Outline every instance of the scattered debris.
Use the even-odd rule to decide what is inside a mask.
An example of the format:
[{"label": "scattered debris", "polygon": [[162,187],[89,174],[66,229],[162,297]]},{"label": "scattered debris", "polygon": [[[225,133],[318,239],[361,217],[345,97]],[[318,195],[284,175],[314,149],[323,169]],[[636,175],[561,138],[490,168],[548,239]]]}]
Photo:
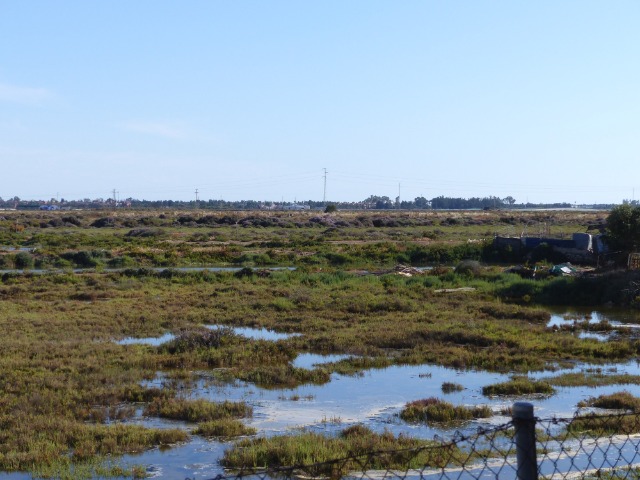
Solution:
[{"label": "scattered debris", "polygon": [[574,276],[578,274],[577,269],[571,265],[568,261],[567,263],[558,264],[551,267],[549,271],[552,275],[561,276]]},{"label": "scattered debris", "polygon": [[400,264],[396,265],[395,270],[396,274],[408,277],[410,277],[414,275],[419,275],[424,273],[420,270],[414,267],[413,267]]}]

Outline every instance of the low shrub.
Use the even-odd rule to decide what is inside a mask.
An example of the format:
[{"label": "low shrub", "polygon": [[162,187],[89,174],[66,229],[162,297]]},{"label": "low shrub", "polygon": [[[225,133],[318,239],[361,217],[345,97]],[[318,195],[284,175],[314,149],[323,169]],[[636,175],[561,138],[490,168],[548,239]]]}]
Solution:
[{"label": "low shrub", "polygon": [[15,268],[19,269],[23,269],[32,268],[34,265],[34,260],[33,256],[29,253],[25,252],[21,252],[15,255],[14,260]]},{"label": "low shrub", "polygon": [[464,275],[470,277],[476,277],[482,275],[482,267],[478,261],[472,260],[464,260],[455,267],[455,273],[460,275]]}]

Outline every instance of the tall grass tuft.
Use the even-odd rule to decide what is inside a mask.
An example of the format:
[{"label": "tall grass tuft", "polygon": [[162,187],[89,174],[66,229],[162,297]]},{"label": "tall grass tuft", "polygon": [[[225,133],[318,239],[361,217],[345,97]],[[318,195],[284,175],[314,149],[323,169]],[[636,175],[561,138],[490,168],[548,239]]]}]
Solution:
[{"label": "tall grass tuft", "polygon": [[145,409],[145,415],[181,420],[192,422],[204,422],[226,418],[232,418],[247,417],[252,415],[252,408],[244,402],[235,402],[227,401],[219,403],[212,402],[202,399],[193,400],[179,399],[156,399]]},{"label": "tall grass tuft", "polygon": [[[307,475],[339,478],[352,471],[360,471],[362,459],[352,457],[367,455],[367,468],[385,470],[396,468],[422,468],[426,466],[441,468],[445,466],[460,464],[465,455],[453,445],[442,448],[423,448],[418,452],[411,450],[421,447],[438,446],[436,442],[411,438],[404,435],[395,436],[389,432],[378,434],[359,424],[346,429],[337,437],[329,437],[311,432],[307,432],[296,435],[269,437],[242,440],[226,451],[221,462],[224,466],[231,469],[252,468],[271,468],[295,465]],[[389,455],[370,456],[372,451],[405,450]],[[310,465],[316,465],[311,468],[303,468]]]},{"label": "tall grass tuft", "polygon": [[555,389],[546,381],[540,381],[532,380],[524,376],[516,376],[508,381],[483,387],[482,392],[484,396],[503,395],[520,395],[541,394],[550,395],[555,393]]},{"label": "tall grass tuft", "polygon": [[241,422],[235,419],[227,418],[222,418],[224,419],[213,420],[201,423],[199,423],[197,428],[194,431],[195,434],[207,437],[225,438],[242,436],[255,435],[257,431],[255,428],[246,426]]},{"label": "tall grass tuft", "polygon": [[414,401],[407,404],[400,413],[400,418],[409,422],[446,423],[457,421],[462,421],[480,418],[487,418],[493,415],[492,410],[487,406],[477,406],[473,407],[457,406],[434,397],[430,398]]}]

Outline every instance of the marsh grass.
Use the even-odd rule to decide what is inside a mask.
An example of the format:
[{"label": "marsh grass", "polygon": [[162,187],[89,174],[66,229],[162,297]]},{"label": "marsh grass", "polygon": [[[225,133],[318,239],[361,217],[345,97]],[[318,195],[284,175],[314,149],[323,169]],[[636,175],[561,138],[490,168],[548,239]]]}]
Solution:
[{"label": "marsh grass", "polygon": [[401,411],[399,417],[408,422],[444,423],[457,422],[480,418],[489,418],[494,414],[489,406],[477,406],[473,407],[457,406],[434,397],[419,400],[408,403]]},{"label": "marsh grass", "polygon": [[[441,447],[436,442],[411,438],[403,435],[395,436],[389,432],[378,434],[361,425],[356,425],[343,430],[338,437],[328,437],[317,433],[307,432],[296,435],[241,440],[231,448],[226,450],[221,463],[227,468],[233,469],[250,468],[271,468],[285,466],[305,466],[319,464],[315,468],[304,469],[306,474],[328,476],[334,479],[347,474],[352,470],[360,472],[362,467],[357,458],[348,458],[367,455],[367,468],[380,470],[434,467],[440,468],[460,463],[466,456],[454,446]],[[333,463],[321,463],[341,459],[347,459]],[[371,455],[372,452],[382,452],[378,455]]]},{"label": "marsh grass", "polygon": [[640,413],[609,416],[600,416],[596,414],[592,414],[582,415],[575,418],[567,426],[567,432],[574,434],[582,434],[586,432],[593,437],[597,437],[615,435],[630,435],[640,433]]},{"label": "marsh grass", "polygon": [[593,387],[611,385],[622,385],[627,384],[640,385],[640,375],[611,373],[606,373],[599,371],[591,372],[577,372],[567,373],[554,377],[549,377],[544,380],[552,385],[562,387],[571,387],[584,386]]},{"label": "marsh grass", "polygon": [[441,389],[444,394],[459,392],[464,390],[464,386],[463,385],[452,382],[445,382],[441,385]]},{"label": "marsh grass", "polygon": [[483,387],[482,390],[483,395],[487,396],[508,395],[527,395],[536,394],[551,395],[555,393],[555,389],[547,382],[542,380],[538,381],[522,376],[516,376],[508,381]]},{"label": "marsh grass", "polygon": [[[33,245],[34,265],[59,265],[67,269],[59,274],[1,274],[0,279],[0,445],[0,470],[34,471],[68,458],[72,463],[100,455],[139,451],[187,438],[183,431],[161,434],[143,427],[120,426],[117,421],[130,417],[134,407],[187,419],[211,416],[210,407],[189,408],[171,403],[180,387],[192,388],[202,371],[226,381],[243,379],[268,388],[327,382],[331,373],[361,374],[365,369],[431,363],[450,367],[523,372],[541,370],[560,361],[611,362],[634,358],[640,353],[640,342],[628,338],[599,342],[545,329],[545,313],[532,302],[613,299],[633,277],[626,273],[593,280],[552,279],[529,282],[491,267],[474,268],[473,276],[455,273],[449,265],[415,276],[351,274],[343,268],[363,268],[371,271],[390,270],[399,261],[455,261],[484,255],[482,243],[466,245],[468,238],[488,237],[503,221],[499,215],[481,213],[453,215],[441,212],[401,213],[340,213],[331,217],[341,225],[324,225],[325,217],[303,214],[184,212],[78,212],[73,214],[4,212],[8,220],[0,220],[0,245]],[[267,277],[219,272],[183,272],[172,268],[157,272],[147,267],[239,265],[244,262],[295,265],[299,270],[274,272]],[[202,325],[254,326],[302,335],[278,342],[250,340],[221,332],[204,331]],[[292,368],[291,363],[299,352],[352,354],[352,358],[310,370]],[[127,337],[155,337],[177,331],[177,340],[164,346],[118,345],[113,341]],[[557,228],[570,233],[589,217],[558,215]],[[121,272],[96,271],[77,274],[68,269],[80,265],[131,267]],[[474,286],[473,294],[445,295],[434,293],[434,289]],[[159,371],[164,380],[163,388],[143,388],[141,383],[156,378]],[[126,234],[136,228],[163,229],[163,235]],[[509,220],[509,226],[539,218],[526,213]],[[17,235],[8,229],[17,219],[26,229]],[[4,263],[15,263],[14,253],[0,252]]]},{"label": "marsh grass", "polygon": [[227,342],[236,336],[232,329],[227,327],[222,327],[213,329],[202,328],[184,331],[180,333],[173,339],[160,347],[160,351],[166,351],[172,354],[188,352],[198,349],[220,348],[226,340]]},{"label": "marsh grass", "polygon": [[578,407],[592,407],[606,409],[610,409],[625,410],[640,413],[640,398],[634,396],[630,393],[626,391],[623,391],[607,395],[601,395],[597,397],[592,397],[578,403]]},{"label": "marsh grass", "polygon": [[97,456],[89,460],[81,462],[70,463],[69,461],[60,460],[50,465],[40,466],[33,471],[34,478],[52,478],[64,480],[107,478],[125,478],[140,479],[148,477],[147,471],[145,467],[140,465],[135,465],[121,464],[105,457]]},{"label": "marsh grass", "polygon": [[294,367],[291,365],[284,365],[280,366],[263,366],[238,374],[240,379],[254,383],[264,388],[279,388],[294,387],[303,384],[323,384],[330,381],[330,372],[322,368],[308,369]]},{"label": "marsh grass", "polygon": [[183,399],[156,399],[149,404],[145,410],[145,415],[151,416],[155,416],[177,420],[182,420],[190,422],[206,422],[229,418],[238,418],[251,416],[253,412],[251,407],[244,402],[212,402],[202,399],[191,400]]},{"label": "marsh grass", "polygon": [[199,423],[197,427],[192,433],[206,437],[214,437],[218,438],[222,437],[227,438],[233,437],[254,435],[258,432],[255,428],[246,426],[239,420],[227,418],[220,419]]}]

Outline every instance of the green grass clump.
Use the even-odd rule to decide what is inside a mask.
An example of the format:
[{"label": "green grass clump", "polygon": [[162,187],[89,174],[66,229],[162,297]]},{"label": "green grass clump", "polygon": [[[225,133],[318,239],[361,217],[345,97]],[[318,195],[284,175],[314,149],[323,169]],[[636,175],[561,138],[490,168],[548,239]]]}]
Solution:
[{"label": "green grass clump", "polygon": [[567,425],[567,432],[574,434],[582,434],[587,433],[592,437],[597,437],[613,435],[628,435],[640,433],[640,414],[635,414],[629,415],[599,416],[595,414],[590,414],[577,417]]},{"label": "green grass clump", "polygon": [[130,465],[115,463],[106,458],[97,456],[87,461],[73,463],[63,460],[57,461],[50,465],[46,465],[40,466],[33,471],[34,477],[41,478],[53,478],[63,480],[90,479],[101,478],[125,478],[140,479],[148,477],[147,471],[145,467],[140,465]]},{"label": "green grass clump", "polygon": [[[82,423],[50,416],[32,416],[28,419],[22,415],[15,420],[21,422],[19,426],[10,425],[6,418],[2,417],[0,421],[3,425],[11,426],[17,437],[15,443],[2,445],[4,450],[0,456],[0,469],[7,471],[38,468],[58,468],[62,471],[66,468],[74,469],[73,465],[89,463],[97,469],[101,463],[96,458],[139,452],[155,446],[167,446],[186,441],[189,433],[180,429],[152,429],[137,425],[126,424],[100,425]],[[2,436],[3,440],[8,437],[3,431]],[[37,436],[31,436],[33,431],[38,432]],[[26,419],[30,423],[22,423]]]},{"label": "green grass clump", "polygon": [[463,385],[452,382],[443,382],[442,386],[441,384],[441,389],[443,393],[447,394],[448,393],[452,393],[461,391],[465,390]]},{"label": "green grass clump", "polygon": [[225,340],[236,336],[232,329],[227,327],[211,329],[204,328],[189,330],[182,332],[172,340],[160,346],[160,351],[165,351],[172,354],[188,352],[199,349],[219,348]]},{"label": "green grass clump", "polygon": [[199,423],[198,426],[194,431],[195,434],[207,437],[233,437],[253,435],[257,432],[255,428],[246,426],[238,420],[229,418],[224,418],[222,419]]},{"label": "green grass clump", "polygon": [[233,402],[227,401],[219,403],[209,401],[202,399],[193,400],[179,399],[156,399],[145,409],[145,415],[162,417],[177,420],[182,420],[192,422],[204,422],[227,418],[234,418],[247,417],[252,415],[252,408],[244,402]]},{"label": "green grass clump", "polygon": [[261,387],[268,388],[275,388],[294,387],[303,384],[323,384],[330,381],[330,373],[326,370],[322,368],[316,368],[312,370],[294,367],[290,365],[275,365],[273,366],[261,366],[244,373],[239,374],[239,378],[246,381],[252,382]]},{"label": "green grass clump", "polygon": [[623,385],[627,384],[640,385],[640,375],[605,373],[597,371],[595,372],[585,372],[567,373],[554,377],[547,378],[546,381],[555,386],[586,386],[593,387],[609,385]]},{"label": "green grass clump", "polygon": [[555,393],[555,389],[550,384],[545,381],[540,381],[532,380],[527,377],[521,376],[517,376],[508,381],[483,387],[482,392],[484,396],[501,395],[520,395],[541,394],[550,395]]},{"label": "green grass clump", "polygon": [[408,422],[444,423],[469,420],[479,418],[486,418],[491,417],[493,413],[489,406],[484,406],[468,407],[462,406],[455,406],[449,403],[431,396],[430,398],[414,401],[407,404],[400,413],[400,418]]},{"label": "green grass clump", "polygon": [[640,412],[640,398],[633,396],[631,393],[624,391],[608,395],[601,395],[598,397],[592,397],[584,401],[578,402],[578,407],[591,407],[607,409],[611,409],[628,410],[634,412]]},{"label": "green grass clump", "polygon": [[[403,435],[395,436],[389,432],[378,434],[361,425],[355,425],[342,431],[338,437],[327,437],[316,433],[308,432],[297,435],[266,437],[242,440],[226,451],[221,462],[225,467],[233,469],[252,468],[270,468],[288,466],[296,466],[296,471],[316,477],[323,476],[338,478],[352,471],[362,472],[362,458],[343,460],[349,457],[366,456],[367,468],[384,470],[432,467],[442,468],[448,465],[460,464],[465,456],[453,445],[441,446],[433,441],[414,439]],[[392,450],[404,450],[391,454],[371,455],[372,452],[384,452]],[[315,467],[304,468],[311,465]]]}]

